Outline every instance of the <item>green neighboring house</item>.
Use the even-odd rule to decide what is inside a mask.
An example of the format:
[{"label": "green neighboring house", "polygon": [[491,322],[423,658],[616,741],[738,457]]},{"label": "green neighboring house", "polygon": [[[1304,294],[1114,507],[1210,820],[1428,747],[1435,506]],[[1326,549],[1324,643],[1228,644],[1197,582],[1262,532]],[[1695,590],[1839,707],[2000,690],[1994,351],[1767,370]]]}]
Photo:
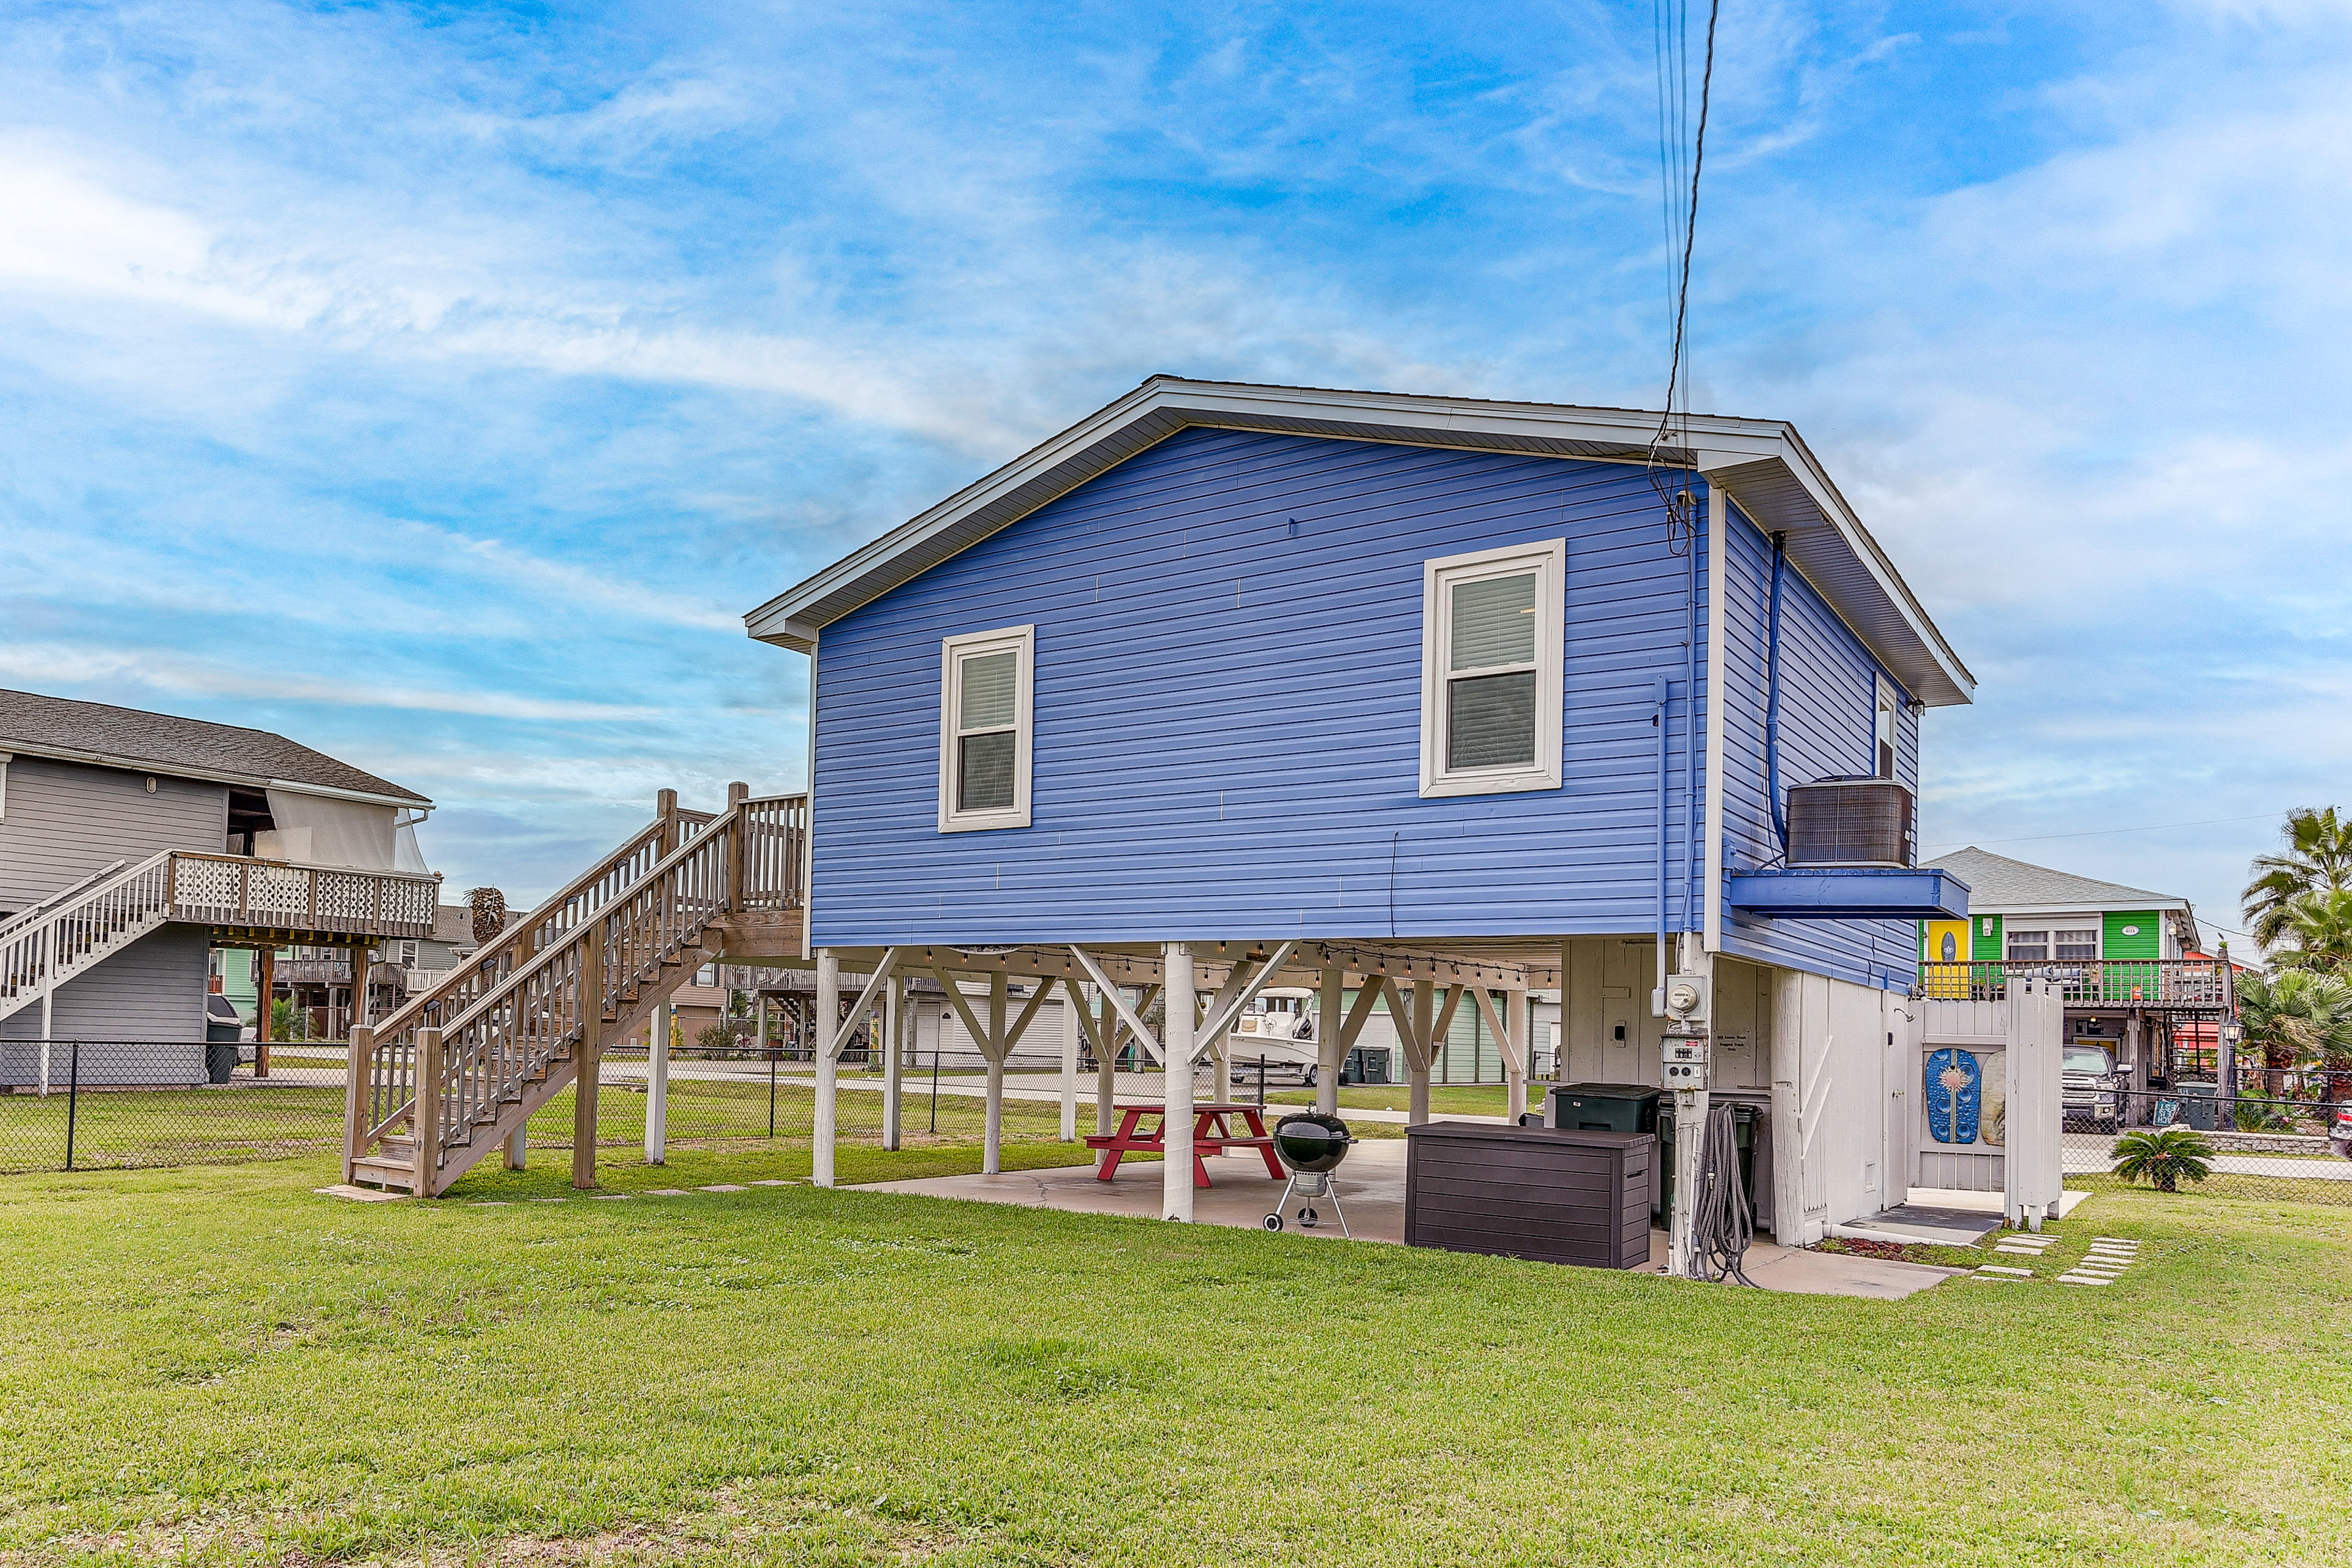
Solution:
[{"label": "green neighboring house", "polygon": [[2132,1089],[2169,1086],[2190,1063],[2184,1053],[2205,1047],[2212,1025],[2229,1015],[2228,966],[2201,952],[2194,910],[2185,898],[2084,878],[1969,847],[1925,862],[1953,874],[1970,887],[1967,920],[1920,921],[1921,987],[1927,996],[1956,999],[1991,994],[2006,976],[2028,973],[2059,978],[2066,988],[2066,1036],[2070,1047],[2106,1050]]}]

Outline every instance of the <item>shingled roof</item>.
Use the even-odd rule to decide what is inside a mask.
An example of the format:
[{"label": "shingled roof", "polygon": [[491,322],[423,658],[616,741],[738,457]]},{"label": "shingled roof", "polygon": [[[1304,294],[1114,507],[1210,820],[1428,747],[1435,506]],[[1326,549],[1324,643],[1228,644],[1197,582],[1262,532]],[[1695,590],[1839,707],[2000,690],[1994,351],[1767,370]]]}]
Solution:
[{"label": "shingled roof", "polygon": [[1971,846],[1937,858],[1925,864],[1951,872],[1969,885],[1970,907],[1992,912],[2013,907],[2068,909],[2087,912],[2115,909],[2134,910],[2189,910],[2188,901],[2176,896],[2089,879],[1996,855]]},{"label": "shingled roof", "polygon": [[235,784],[258,789],[272,783],[357,794],[394,803],[430,806],[428,798],[272,732],[75,700],[0,689],[0,751]]}]

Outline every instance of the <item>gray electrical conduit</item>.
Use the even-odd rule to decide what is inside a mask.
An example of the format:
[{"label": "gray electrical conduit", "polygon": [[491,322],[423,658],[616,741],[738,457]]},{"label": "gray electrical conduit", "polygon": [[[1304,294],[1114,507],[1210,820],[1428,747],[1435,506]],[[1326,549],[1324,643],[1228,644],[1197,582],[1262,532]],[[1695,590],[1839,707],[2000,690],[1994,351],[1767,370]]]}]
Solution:
[{"label": "gray electrical conduit", "polygon": [[1727,1102],[1710,1107],[1704,1127],[1699,1194],[1694,1215],[1692,1255],[1698,1277],[1710,1281],[1730,1280],[1754,1289],[1756,1284],[1744,1274],[1743,1262],[1753,1234],[1751,1215],[1739,1169],[1734,1107]]}]

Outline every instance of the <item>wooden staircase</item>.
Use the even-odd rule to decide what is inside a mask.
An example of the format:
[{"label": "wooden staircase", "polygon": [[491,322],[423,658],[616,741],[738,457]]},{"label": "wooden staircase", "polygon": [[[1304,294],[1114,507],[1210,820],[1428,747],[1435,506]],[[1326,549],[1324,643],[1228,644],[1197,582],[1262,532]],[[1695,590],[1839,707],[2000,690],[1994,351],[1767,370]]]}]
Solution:
[{"label": "wooden staircase", "polygon": [[674,792],[664,791],[656,820],[449,975],[373,1029],[354,1029],[346,1121],[345,1181],[435,1197],[520,1130],[565,1088],[575,1086],[574,1184],[593,1185],[596,1057],[608,1045],[629,1037],[709,956],[705,941],[720,929],[751,923],[772,931],[802,909],[807,817],[805,795],[752,796],[737,784],[722,814],[678,811]]}]

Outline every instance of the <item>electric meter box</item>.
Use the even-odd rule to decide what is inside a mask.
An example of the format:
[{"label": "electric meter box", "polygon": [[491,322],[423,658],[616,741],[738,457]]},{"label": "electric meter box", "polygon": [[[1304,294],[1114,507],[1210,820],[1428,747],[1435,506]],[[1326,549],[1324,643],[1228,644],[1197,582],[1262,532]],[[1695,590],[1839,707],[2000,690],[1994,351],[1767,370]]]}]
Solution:
[{"label": "electric meter box", "polygon": [[1668,1019],[1679,1025],[1704,1025],[1711,1012],[1711,978],[1704,973],[1675,973],[1668,976],[1664,986],[1654,992],[1654,1016]]}]

